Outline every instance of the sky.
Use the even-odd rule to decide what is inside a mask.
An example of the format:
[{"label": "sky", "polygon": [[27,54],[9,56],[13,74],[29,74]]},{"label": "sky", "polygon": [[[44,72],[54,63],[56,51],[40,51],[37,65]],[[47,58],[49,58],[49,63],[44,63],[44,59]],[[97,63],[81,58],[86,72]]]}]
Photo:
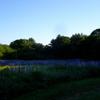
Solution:
[{"label": "sky", "polygon": [[100,0],[0,0],[0,43],[4,44],[8,44],[13,41],[17,39],[27,39],[31,37],[38,43],[49,44],[51,40],[57,36],[58,34],[66,36],[72,36],[72,34],[79,33],[87,34],[88,35],[94,30],[98,28],[100,28]]}]

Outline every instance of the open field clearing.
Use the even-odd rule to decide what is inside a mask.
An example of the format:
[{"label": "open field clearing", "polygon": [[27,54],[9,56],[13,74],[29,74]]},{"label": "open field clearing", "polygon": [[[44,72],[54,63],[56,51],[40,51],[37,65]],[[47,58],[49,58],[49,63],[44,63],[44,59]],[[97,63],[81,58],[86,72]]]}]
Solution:
[{"label": "open field clearing", "polygon": [[[64,65],[50,64],[52,65],[46,64],[36,64],[32,65],[26,64],[28,65],[12,65],[14,66],[8,65],[4,66],[0,66],[0,100],[42,100],[84,100],[84,98],[87,100],[95,100],[93,99],[99,100],[100,98],[99,94],[100,92],[100,69],[99,65],[81,65],[83,64],[77,65],[67,65],[69,64]],[[96,98],[98,97],[99,99]]]},{"label": "open field clearing", "polygon": [[94,79],[89,79],[77,81],[71,82],[66,82],[54,85],[55,86],[50,86],[49,88],[41,90],[38,90],[34,92],[29,93],[20,97],[14,100],[100,100],[100,78],[95,78],[97,79],[92,78]]}]

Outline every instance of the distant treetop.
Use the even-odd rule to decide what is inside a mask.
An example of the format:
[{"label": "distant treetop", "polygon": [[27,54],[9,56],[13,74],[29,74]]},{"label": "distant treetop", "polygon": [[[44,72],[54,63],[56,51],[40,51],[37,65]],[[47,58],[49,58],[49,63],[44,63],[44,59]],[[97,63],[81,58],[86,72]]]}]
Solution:
[{"label": "distant treetop", "polygon": [[100,36],[100,29],[97,29],[95,30],[91,33],[91,36]]}]

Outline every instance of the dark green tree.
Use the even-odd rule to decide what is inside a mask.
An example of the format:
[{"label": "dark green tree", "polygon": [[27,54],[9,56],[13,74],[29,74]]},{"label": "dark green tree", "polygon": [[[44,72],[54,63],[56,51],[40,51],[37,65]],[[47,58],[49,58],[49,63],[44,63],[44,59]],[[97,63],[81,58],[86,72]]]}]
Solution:
[{"label": "dark green tree", "polygon": [[87,38],[87,36],[82,34],[83,33],[79,34],[81,33],[78,33],[71,36],[71,43],[75,45],[78,45]]},{"label": "dark green tree", "polygon": [[14,50],[10,47],[7,45],[0,44],[0,59],[4,59],[8,58],[8,54],[10,54],[14,52]]},{"label": "dark green tree", "polygon": [[100,29],[97,29],[95,30],[91,33],[91,36],[100,36]]},{"label": "dark green tree", "polygon": [[14,49],[19,49],[32,48],[32,47],[35,43],[35,40],[31,38],[27,39],[19,39],[14,41],[10,43],[10,47]]},{"label": "dark green tree", "polygon": [[15,53],[16,59],[40,59],[38,58],[42,59],[43,57],[43,52],[44,46],[40,43],[36,43],[34,39],[32,38],[28,38],[30,39],[19,39],[12,42],[11,41],[10,47],[14,49],[15,49]]},{"label": "dark green tree", "polygon": [[81,33],[82,34],[78,33],[73,35],[72,35],[70,39],[71,40],[70,49],[70,54],[72,57],[73,58],[80,58],[81,56],[83,48],[84,49],[82,45],[83,45],[84,40],[86,40],[87,36]]},{"label": "dark green tree", "polygon": [[[63,56],[65,58],[67,50],[66,52],[66,49],[67,47],[70,43],[70,38],[65,36],[58,35],[56,38],[57,39],[52,39],[50,44],[52,55],[56,58],[61,58],[62,60]],[[50,52],[50,54],[51,54],[51,53]]]},{"label": "dark green tree", "polygon": [[65,46],[70,43],[70,38],[65,36],[58,35],[56,38],[57,39],[52,39],[50,45],[52,46],[50,47],[59,48]]}]

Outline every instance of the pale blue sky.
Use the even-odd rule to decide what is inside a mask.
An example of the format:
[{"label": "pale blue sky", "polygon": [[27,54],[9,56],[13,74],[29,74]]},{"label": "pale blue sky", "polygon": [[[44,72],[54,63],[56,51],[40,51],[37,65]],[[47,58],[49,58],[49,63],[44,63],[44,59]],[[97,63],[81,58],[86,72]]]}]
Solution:
[{"label": "pale blue sky", "polygon": [[67,36],[70,36],[75,33],[80,33],[87,34],[89,35],[94,29],[99,28],[100,28],[100,0],[0,0],[0,43],[4,43],[8,44],[14,40],[16,39],[23,38],[27,38],[31,37],[35,39],[36,41],[44,44],[48,44],[51,40],[51,39],[56,37],[59,34]]}]

